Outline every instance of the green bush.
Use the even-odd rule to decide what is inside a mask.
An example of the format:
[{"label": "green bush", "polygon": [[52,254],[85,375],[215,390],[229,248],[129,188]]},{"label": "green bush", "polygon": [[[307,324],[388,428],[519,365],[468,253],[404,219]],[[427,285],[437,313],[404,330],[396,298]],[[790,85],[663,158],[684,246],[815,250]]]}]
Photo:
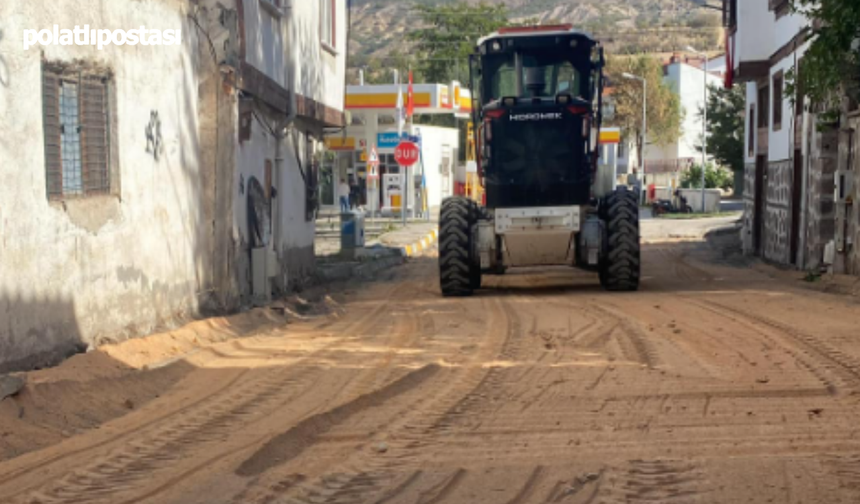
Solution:
[{"label": "green bush", "polygon": [[[711,189],[717,188],[725,190],[730,190],[733,186],[734,180],[731,172],[721,168],[715,167],[712,163],[708,163],[705,170],[705,182],[706,188]],[[686,188],[701,189],[701,185],[702,169],[700,164],[694,165],[682,175],[681,187]]]}]

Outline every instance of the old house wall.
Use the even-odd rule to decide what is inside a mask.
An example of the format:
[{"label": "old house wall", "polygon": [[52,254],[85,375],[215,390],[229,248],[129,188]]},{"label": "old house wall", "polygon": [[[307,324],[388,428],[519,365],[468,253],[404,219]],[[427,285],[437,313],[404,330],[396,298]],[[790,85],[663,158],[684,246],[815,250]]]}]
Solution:
[{"label": "old house wall", "polygon": [[858,147],[860,140],[860,113],[854,112],[847,117],[847,128],[845,142],[841,147],[846,151],[848,170],[853,179],[853,185],[851,194],[852,202],[850,217],[851,222],[850,239],[850,251],[848,259],[848,265],[850,273],[855,275],[860,274],[860,251],[857,246],[860,242],[860,226],[856,225],[860,222],[860,159],[858,159]]},{"label": "old house wall", "polygon": [[[178,0],[124,1],[76,0],[72,2],[0,2],[0,17],[4,22],[0,53],[6,76],[0,83],[0,117],[5,118],[0,144],[0,358],[0,371],[47,364],[75,350],[105,340],[145,333],[198,310],[212,290],[213,265],[206,250],[211,246],[203,223],[214,216],[213,194],[201,188],[213,175],[200,166],[198,122],[197,38],[187,15],[187,2]],[[42,61],[54,64],[83,60],[84,66],[108,73],[111,189],[108,195],[48,199],[42,88]],[[130,29],[143,25],[161,29],[183,29],[181,46],[109,46],[100,51],[90,47],[52,45],[22,50],[23,30],[50,28],[55,24],[65,28],[88,24],[93,28]]]},{"label": "old house wall", "polygon": [[[808,217],[806,249],[806,269],[816,269],[823,265],[825,247],[835,237],[835,218],[834,181],[838,158],[838,132],[831,130],[820,131],[812,126],[807,133],[807,140],[809,147],[809,167],[807,199],[808,203]],[[810,120],[810,124],[816,124],[817,117],[813,116]]]},{"label": "old house wall", "polygon": [[220,123],[233,139],[234,148],[222,156],[229,174],[224,204],[232,215],[229,233],[222,229],[216,232],[227,244],[229,271],[223,271],[241,304],[251,299],[253,273],[252,248],[266,248],[276,253],[280,270],[274,280],[275,287],[284,289],[299,285],[309,277],[314,267],[314,218],[308,212],[308,195],[312,193],[318,161],[316,156],[324,128],[341,125],[343,118],[347,30],[346,1],[334,1],[333,40],[326,44],[322,39],[321,1],[290,2],[280,9],[260,0],[235,0],[231,2],[200,0],[196,9],[205,26],[224,86],[234,93],[234,117]]},{"label": "old house wall", "polygon": [[744,84],[746,99],[745,111],[744,154],[745,167],[744,172],[744,188],[743,192],[744,210],[742,221],[742,250],[747,256],[756,253],[754,239],[756,180],[756,151],[758,111],[757,94],[758,86],[756,82],[749,82]]}]

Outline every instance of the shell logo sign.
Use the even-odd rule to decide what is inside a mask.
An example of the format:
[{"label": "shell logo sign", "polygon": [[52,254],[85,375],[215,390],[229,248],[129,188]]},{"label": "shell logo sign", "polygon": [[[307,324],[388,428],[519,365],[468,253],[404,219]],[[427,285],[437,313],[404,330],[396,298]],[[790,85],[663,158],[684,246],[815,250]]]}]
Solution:
[{"label": "shell logo sign", "polygon": [[599,140],[599,144],[619,144],[621,140],[621,133],[619,129],[615,128],[610,128],[601,130]]},{"label": "shell logo sign", "polygon": [[451,85],[453,97],[454,98],[453,105],[454,108],[461,108],[461,84],[455,81]]},{"label": "shell logo sign", "polygon": [[325,140],[326,147],[328,150],[345,151],[351,151],[355,150],[356,142],[354,137],[327,137]]}]

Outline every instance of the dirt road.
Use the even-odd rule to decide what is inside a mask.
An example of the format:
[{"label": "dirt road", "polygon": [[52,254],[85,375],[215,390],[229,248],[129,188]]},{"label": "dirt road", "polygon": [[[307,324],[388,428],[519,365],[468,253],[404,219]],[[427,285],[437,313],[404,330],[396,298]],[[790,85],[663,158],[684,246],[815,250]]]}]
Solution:
[{"label": "dirt road", "polygon": [[0,503],[357,503],[382,504],[481,503],[860,503],[860,339],[857,332],[860,310],[854,300],[812,292],[747,268],[712,261],[692,245],[648,245],[644,253],[645,277],[641,293],[603,294],[592,276],[565,269],[520,272],[485,280],[493,288],[468,299],[441,299],[433,259],[418,260],[391,273],[391,278],[345,294],[344,314],[311,319],[257,336],[214,344],[167,368],[182,366],[183,371],[159,397],[100,427],[67,438],[61,443],[0,463]]}]

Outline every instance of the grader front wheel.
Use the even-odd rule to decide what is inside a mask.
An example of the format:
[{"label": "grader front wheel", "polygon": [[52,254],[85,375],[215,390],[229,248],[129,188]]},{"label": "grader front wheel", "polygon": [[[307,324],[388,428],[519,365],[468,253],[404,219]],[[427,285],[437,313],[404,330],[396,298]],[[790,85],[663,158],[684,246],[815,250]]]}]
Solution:
[{"label": "grader front wheel", "polygon": [[459,197],[447,198],[443,203],[440,214],[439,231],[439,262],[440,284],[443,295],[447,297],[472,295],[474,289],[480,286],[480,270],[475,274],[472,257],[473,253],[472,236],[474,226],[477,220],[475,207],[473,202],[465,198]]},{"label": "grader front wheel", "polygon": [[639,286],[641,262],[638,205],[636,195],[625,187],[620,187],[604,198],[601,207],[601,216],[604,220],[607,238],[606,255],[600,266],[600,281],[605,290],[612,291],[637,291]]}]

